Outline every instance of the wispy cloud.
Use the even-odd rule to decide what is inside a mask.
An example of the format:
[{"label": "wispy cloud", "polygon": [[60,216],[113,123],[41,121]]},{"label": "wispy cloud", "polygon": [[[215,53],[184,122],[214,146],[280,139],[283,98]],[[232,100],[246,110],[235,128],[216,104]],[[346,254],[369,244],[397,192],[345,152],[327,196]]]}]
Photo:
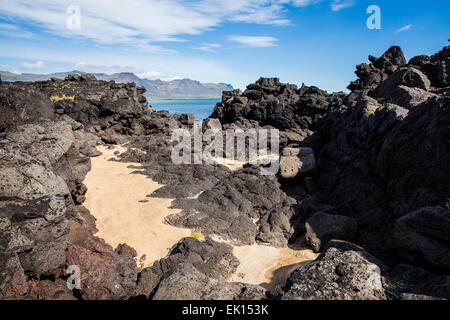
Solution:
[{"label": "wispy cloud", "polygon": [[332,11],[339,11],[346,8],[354,6],[355,2],[352,0],[335,0],[331,3],[331,7]]},{"label": "wispy cloud", "polygon": [[182,77],[176,76],[170,76],[160,72],[156,71],[147,71],[145,72],[137,73],[137,76],[141,78],[142,79],[156,80],[159,79],[165,81],[169,81],[173,80],[182,79]]},{"label": "wispy cloud", "polygon": [[240,43],[242,45],[245,47],[270,47],[277,46],[276,41],[277,43],[278,39],[273,37],[267,36],[250,36],[236,35],[232,35],[228,37],[228,40]]},{"label": "wispy cloud", "polygon": [[407,25],[406,25],[402,27],[395,31],[395,35],[396,34],[403,32],[406,32],[410,30],[412,30],[410,29],[414,26],[411,24]]},{"label": "wispy cloud", "polygon": [[222,45],[218,43],[204,43],[199,47],[198,47],[194,49],[210,52],[214,52],[216,48],[217,49],[222,47]]},{"label": "wispy cloud", "polygon": [[87,72],[92,73],[102,73],[111,74],[115,73],[128,72],[136,74],[139,78],[143,79],[147,79],[154,80],[159,79],[167,81],[183,78],[178,76],[173,76],[167,75],[161,72],[155,71],[144,71],[140,69],[130,66],[110,65],[99,65],[80,62],[75,65],[75,69],[79,71]]},{"label": "wispy cloud", "polygon": [[111,74],[109,73],[130,72],[137,72],[137,69],[133,67],[129,66],[125,66],[105,65],[99,65],[91,64],[83,62],[80,62],[75,65],[75,70],[86,72],[97,73],[104,73]]},{"label": "wispy cloud", "polygon": [[8,65],[2,64],[0,64],[0,70],[3,71],[7,71],[13,73],[20,74],[21,72],[12,67]]},{"label": "wispy cloud", "polygon": [[[12,21],[32,23],[38,33],[44,31],[60,36],[89,39],[104,44],[124,44],[142,48],[147,47],[154,51],[162,49],[151,42],[159,42],[182,41],[181,36],[186,35],[196,35],[212,29],[225,22],[237,22],[257,24],[282,25],[287,25],[291,22],[285,17],[289,6],[307,6],[315,3],[320,0],[238,0],[234,1],[212,0],[195,0],[183,2],[178,0],[166,0],[162,1],[154,0],[117,0],[113,1],[103,0],[77,0],[76,4],[80,7],[81,15],[80,29],[68,29],[66,23],[69,15],[66,11],[72,0],[53,1],[49,0],[1,0],[0,5],[0,14]],[[15,28],[11,25],[4,25],[3,28]]]},{"label": "wispy cloud", "polygon": [[26,71],[33,71],[45,69],[47,66],[48,65],[41,61],[37,61],[36,63],[32,63],[24,62],[20,65],[20,69]]}]

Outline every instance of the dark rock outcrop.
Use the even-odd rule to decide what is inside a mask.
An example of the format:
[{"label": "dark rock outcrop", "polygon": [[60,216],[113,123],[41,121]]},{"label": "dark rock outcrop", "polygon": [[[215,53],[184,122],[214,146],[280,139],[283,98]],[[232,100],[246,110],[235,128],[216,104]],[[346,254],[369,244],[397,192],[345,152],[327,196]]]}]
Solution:
[{"label": "dark rock outcrop", "polygon": [[288,241],[295,231],[290,221],[296,219],[296,213],[293,207],[295,200],[289,197],[281,190],[277,179],[273,176],[264,176],[259,174],[259,168],[253,167],[248,167],[237,171],[225,177],[216,185],[200,194],[197,199],[178,199],[173,203],[173,207],[184,209],[181,213],[167,217],[169,224],[200,230],[206,234],[215,234],[223,236],[238,245],[252,244],[256,241],[265,243],[280,247],[286,246]]},{"label": "dark rock outcrop", "polygon": [[428,78],[431,82],[432,87],[439,88],[445,88],[450,86],[450,46],[446,46],[439,52],[431,56],[427,56],[423,55],[415,57],[410,60],[408,64],[415,67],[420,69]]},{"label": "dark rock outcrop", "polygon": [[291,179],[308,174],[315,172],[316,168],[316,164],[314,152],[311,148],[301,148],[293,147],[287,146],[289,147],[284,148],[279,161],[280,165],[280,173],[282,178],[287,179]]},{"label": "dark rock outcrop", "polygon": [[369,92],[376,89],[379,84],[391,75],[401,66],[406,65],[406,60],[400,47],[394,46],[388,50],[379,58],[369,56],[370,64],[365,63],[358,65],[355,74],[360,78],[348,85],[348,89],[352,91],[364,91]]},{"label": "dark rock outcrop", "polygon": [[211,117],[219,119],[222,124],[237,123],[248,123],[247,125],[254,126],[255,123],[260,126],[269,126],[284,130],[293,131],[305,135],[316,128],[316,121],[321,118],[329,111],[343,103],[344,93],[329,94],[315,87],[309,87],[303,86],[299,89],[294,85],[280,83],[278,78],[261,78],[253,84],[250,84],[244,92],[237,90],[228,92],[224,92],[221,103],[217,104]]},{"label": "dark rock outcrop", "polygon": [[113,248],[102,239],[92,236],[88,233],[82,231],[83,226],[73,225],[71,235],[71,243],[67,248],[67,266],[74,265],[80,269],[81,275],[81,286],[79,293],[82,299],[90,300],[121,299],[126,299],[134,296],[137,279],[137,266],[135,260],[131,256],[114,252]]},{"label": "dark rock outcrop", "polygon": [[36,120],[43,119],[58,119],[65,115],[82,124],[93,133],[104,134],[104,130],[109,129],[118,134],[130,135],[135,133],[141,134],[140,118],[151,111],[144,94],[146,88],[138,87],[133,83],[123,84],[117,84],[113,81],[109,82],[96,80],[93,75],[85,74],[81,75],[68,75],[65,80],[55,79],[48,81],[4,83],[0,88],[0,102],[4,108],[4,112],[0,117],[0,132],[8,127],[22,123],[31,123]]},{"label": "dark rock outcrop", "polygon": [[346,216],[332,215],[321,212],[319,212],[306,221],[306,241],[315,252],[320,252],[323,247],[332,239],[345,240],[351,241],[355,237],[357,230],[357,224],[355,220]]},{"label": "dark rock outcrop", "polygon": [[388,78],[381,83],[377,88],[375,94],[377,98],[380,97],[387,99],[389,99],[391,95],[395,91],[398,86],[405,86],[411,88],[418,88],[429,92],[430,86],[430,80],[419,70],[415,68],[411,67],[401,67],[396,71]]},{"label": "dark rock outcrop", "polygon": [[140,273],[136,293],[157,300],[177,300],[181,299],[188,300],[205,299],[224,300],[247,299],[260,299],[265,297],[266,291],[263,287],[227,282],[227,280],[235,271],[240,262],[233,255],[231,246],[216,242],[208,238],[204,242],[193,238],[184,238],[172,249],[168,256],[158,261],[151,267],[145,269]]},{"label": "dark rock outcrop", "polygon": [[350,243],[338,241],[331,241],[324,249],[324,251],[314,262],[300,267],[295,270],[288,281],[288,288],[285,295],[283,295],[283,299],[290,300],[378,300],[387,298],[382,285],[382,270],[387,269],[381,262],[362,249]]},{"label": "dark rock outcrop", "polygon": [[410,263],[428,265],[438,270],[446,272],[450,272],[450,252],[449,248],[450,236],[449,232],[450,228],[450,210],[439,207],[425,207],[411,213],[403,216],[396,221],[394,229],[394,237],[396,246],[399,253],[404,259]]},{"label": "dark rock outcrop", "polygon": [[402,264],[390,269],[380,261],[362,248],[348,242],[333,240],[324,248],[324,252],[312,263],[297,268],[289,278],[285,294],[281,298],[285,300],[378,300],[382,299],[401,300],[448,299],[450,295],[449,281],[446,276],[440,276],[413,266]]}]

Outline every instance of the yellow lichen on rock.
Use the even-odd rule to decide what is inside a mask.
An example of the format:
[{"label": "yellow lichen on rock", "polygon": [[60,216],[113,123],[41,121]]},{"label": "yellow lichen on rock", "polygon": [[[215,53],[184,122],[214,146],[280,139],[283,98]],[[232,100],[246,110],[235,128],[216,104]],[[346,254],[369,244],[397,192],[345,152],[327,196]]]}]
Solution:
[{"label": "yellow lichen on rock", "polygon": [[64,94],[60,95],[62,96],[55,95],[51,96],[50,99],[53,103],[54,102],[65,100],[69,100],[73,101],[75,100],[75,96],[67,96]]}]

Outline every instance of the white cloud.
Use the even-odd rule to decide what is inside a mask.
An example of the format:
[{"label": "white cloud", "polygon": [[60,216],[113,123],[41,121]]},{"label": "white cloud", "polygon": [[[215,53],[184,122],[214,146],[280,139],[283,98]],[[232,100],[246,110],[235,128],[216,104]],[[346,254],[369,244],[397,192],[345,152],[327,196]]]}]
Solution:
[{"label": "white cloud", "polygon": [[355,4],[353,0],[335,0],[331,3],[331,7],[332,11],[339,11],[346,8],[351,7]]},{"label": "white cloud", "polygon": [[278,39],[273,37],[265,36],[248,36],[236,35],[232,35],[227,38],[231,41],[237,42],[246,47],[270,47],[277,46],[276,41],[278,41]]},{"label": "white cloud", "polygon": [[222,47],[222,45],[217,43],[205,43],[198,47],[194,49],[210,52],[214,52],[216,48],[217,49]]},{"label": "white cloud", "polygon": [[40,61],[35,62],[37,63],[30,63],[24,62],[20,65],[20,69],[23,70],[41,70],[46,68],[47,66],[44,62]]},{"label": "white cloud", "polygon": [[105,73],[107,74],[125,72],[137,72],[136,68],[129,66],[118,66],[98,65],[82,62],[75,64],[75,70],[86,72],[95,73]]},{"label": "white cloud", "polygon": [[0,64],[0,70],[2,71],[6,71],[17,74],[21,74],[21,72],[12,67],[8,65]]},{"label": "white cloud", "polygon": [[[195,0],[183,2],[178,0],[117,0],[113,1],[105,0],[77,0],[76,4],[80,9],[80,29],[68,30],[66,23],[69,15],[66,11],[69,5],[73,5],[73,0],[1,0],[0,5],[0,13],[12,21],[16,19],[25,20],[55,35],[68,37],[89,39],[104,44],[123,44],[154,52],[165,50],[151,42],[159,42],[184,41],[179,36],[200,34],[229,21],[259,24],[282,25],[287,25],[291,22],[285,17],[288,5],[302,7],[316,3],[321,0],[235,0],[231,1],[215,0]],[[11,25],[4,25],[3,28],[11,28]]]},{"label": "white cloud", "polygon": [[170,76],[166,75],[163,73],[155,71],[148,71],[146,72],[138,73],[137,76],[142,79],[156,80],[158,79],[166,81],[169,81],[178,79],[182,79],[182,77],[174,76]]},{"label": "white cloud", "polygon": [[0,23],[0,29],[5,30],[17,30],[20,29],[16,26],[12,24],[4,23]]},{"label": "white cloud", "polygon": [[167,81],[178,79],[180,79],[183,77],[175,76],[170,76],[158,71],[144,71],[132,66],[107,65],[101,65],[91,64],[83,62],[75,64],[75,70],[92,73],[100,73],[111,74],[115,73],[128,72],[136,74],[139,78],[143,79],[147,79],[154,80],[159,79]]},{"label": "white cloud", "polygon": [[411,24],[407,25],[406,25],[395,31],[396,34],[403,32],[405,32],[411,30],[411,28],[414,26]]}]

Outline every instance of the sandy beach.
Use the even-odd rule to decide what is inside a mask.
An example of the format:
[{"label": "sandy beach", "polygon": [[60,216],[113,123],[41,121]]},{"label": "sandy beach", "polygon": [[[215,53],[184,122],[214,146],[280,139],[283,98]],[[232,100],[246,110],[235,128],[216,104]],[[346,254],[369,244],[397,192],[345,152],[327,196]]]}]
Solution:
[{"label": "sandy beach", "polygon": [[164,223],[164,218],[169,215],[178,213],[179,209],[169,209],[172,199],[151,198],[146,196],[162,186],[141,174],[132,174],[136,169],[129,168],[130,165],[140,165],[135,163],[126,163],[107,160],[117,157],[113,154],[117,151],[125,151],[125,149],[118,147],[111,149],[101,146],[97,148],[103,155],[92,158],[92,168],[84,182],[88,188],[85,205],[97,219],[98,236],[114,247],[121,243],[126,243],[134,248],[138,254],[138,267],[142,261],[144,267],[152,265],[157,260],[167,255],[170,248],[182,238],[191,235],[191,230],[174,227]]},{"label": "sandy beach", "polygon": [[[140,166],[136,163],[126,163],[108,160],[117,157],[114,153],[126,151],[123,147],[117,146],[110,149],[101,145],[99,149],[104,155],[92,158],[92,168],[84,182],[88,188],[85,205],[97,219],[98,236],[114,247],[121,243],[126,243],[134,248],[138,254],[137,260],[139,268],[151,266],[154,262],[166,256],[172,246],[182,238],[192,236],[191,230],[171,226],[163,222],[166,216],[177,213],[181,210],[169,208],[173,199],[151,198],[146,196],[162,186],[143,175],[134,173],[135,169],[129,166]],[[297,265],[316,259],[317,255],[308,249],[277,248],[255,244],[241,247],[233,246],[234,255],[239,259],[240,265],[230,281],[264,285],[268,289],[284,284],[289,275]],[[242,163],[227,163],[232,171],[242,167]],[[225,241],[220,239],[212,238],[217,241]]]}]

